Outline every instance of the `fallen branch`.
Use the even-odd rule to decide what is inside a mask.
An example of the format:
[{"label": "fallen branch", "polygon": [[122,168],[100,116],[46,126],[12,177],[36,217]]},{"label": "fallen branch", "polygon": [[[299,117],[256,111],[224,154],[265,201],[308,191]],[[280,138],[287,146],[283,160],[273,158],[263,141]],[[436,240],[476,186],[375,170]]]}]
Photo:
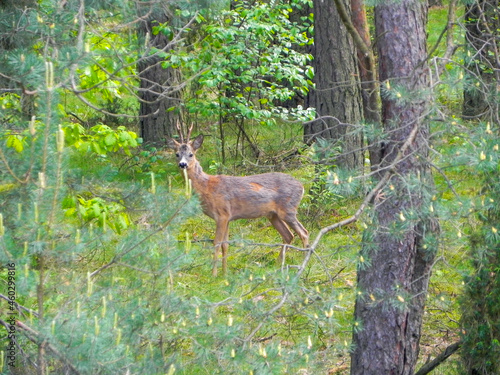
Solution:
[{"label": "fallen branch", "polygon": [[425,375],[429,373],[437,367],[458,350],[461,346],[461,341],[455,343],[448,346],[444,351],[431,361],[423,365],[414,375]]}]

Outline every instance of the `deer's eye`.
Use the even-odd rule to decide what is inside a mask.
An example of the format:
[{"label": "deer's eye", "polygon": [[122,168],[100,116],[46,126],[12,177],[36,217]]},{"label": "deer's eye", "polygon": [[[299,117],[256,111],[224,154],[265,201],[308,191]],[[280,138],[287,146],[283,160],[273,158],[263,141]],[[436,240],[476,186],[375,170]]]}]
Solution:
[{"label": "deer's eye", "polygon": [[179,157],[181,155],[178,153],[176,153],[176,157]]},{"label": "deer's eye", "polygon": [[193,154],[191,153],[190,152],[189,157],[193,157]]}]

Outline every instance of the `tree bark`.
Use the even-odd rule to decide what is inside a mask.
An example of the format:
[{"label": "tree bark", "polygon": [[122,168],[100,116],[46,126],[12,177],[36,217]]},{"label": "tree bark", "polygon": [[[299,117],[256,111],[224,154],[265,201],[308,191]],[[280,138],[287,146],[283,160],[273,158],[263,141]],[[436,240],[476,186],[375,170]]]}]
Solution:
[{"label": "tree bark", "polygon": [[[166,138],[171,137],[175,134],[176,124],[181,120],[179,106],[181,102],[180,83],[180,73],[172,67],[163,68],[162,64],[163,60],[158,54],[153,53],[148,57],[141,60],[137,67],[139,72],[140,84],[139,92],[140,104],[140,133],[145,143],[151,143],[155,144],[162,143]],[[170,21],[166,8],[154,9],[152,16],[140,24],[139,33],[144,36],[148,35],[150,51],[158,50],[169,51],[169,36],[162,32],[154,33],[153,27]]]},{"label": "tree bark", "polygon": [[312,53],[314,57],[313,65],[315,70],[315,89],[309,97],[309,105],[316,108],[318,119],[306,125],[304,132],[306,142],[311,144],[317,136],[333,141],[333,147],[339,146],[343,149],[337,161],[337,165],[350,169],[358,169],[362,167],[364,161],[362,149],[363,143],[361,132],[356,129],[362,118],[362,101],[359,86],[359,78],[355,50],[352,39],[343,25],[334,3],[328,1],[314,0],[314,45]]},{"label": "tree bark", "polygon": [[[428,210],[432,188],[432,180],[425,162],[429,134],[425,118],[429,99],[425,91],[428,87],[428,80],[426,62],[426,26],[427,11],[426,4],[418,0],[404,0],[396,3],[392,1],[375,6],[375,21],[379,62],[379,75],[387,90],[382,100],[382,120],[386,134],[386,140],[382,152],[381,168],[388,168],[393,174],[388,185],[375,200],[373,227],[365,232],[358,277],[359,294],[356,301],[355,312],[356,323],[353,335],[354,348],[351,364],[351,374],[413,374],[417,359],[426,294],[434,252],[429,240],[438,229],[438,225]],[[404,153],[400,162],[392,164],[400,152]],[[410,139],[410,146],[402,150],[401,146]]]}]

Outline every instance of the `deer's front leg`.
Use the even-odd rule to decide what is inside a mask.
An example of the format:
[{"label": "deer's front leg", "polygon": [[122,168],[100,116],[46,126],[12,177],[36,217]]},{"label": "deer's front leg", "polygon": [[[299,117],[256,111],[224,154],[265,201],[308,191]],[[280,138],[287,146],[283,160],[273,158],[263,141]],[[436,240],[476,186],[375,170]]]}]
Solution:
[{"label": "deer's front leg", "polygon": [[278,265],[284,266],[285,256],[285,252],[286,244],[290,244],[294,237],[287,225],[284,221],[279,218],[276,214],[274,214],[268,217],[270,221],[274,227],[280,234],[283,240],[283,245],[280,252],[278,259]]},{"label": "deer's front leg", "polygon": [[225,275],[227,271],[227,261],[229,242],[228,243],[229,231],[229,221],[226,225],[225,233],[222,245],[222,266],[223,274]]},{"label": "deer's front leg", "polygon": [[214,277],[217,276],[217,270],[218,260],[220,256],[222,248],[222,261],[223,273],[227,272],[226,271],[227,265],[228,233],[228,229],[229,223],[228,219],[224,218],[217,220],[217,224],[215,237],[214,244],[214,248],[213,268],[212,273]]}]

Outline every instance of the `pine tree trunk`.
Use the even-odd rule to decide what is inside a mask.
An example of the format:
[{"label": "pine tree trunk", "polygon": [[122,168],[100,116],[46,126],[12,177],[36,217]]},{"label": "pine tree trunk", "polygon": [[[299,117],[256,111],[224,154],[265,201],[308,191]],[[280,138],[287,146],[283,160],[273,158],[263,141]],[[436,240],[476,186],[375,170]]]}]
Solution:
[{"label": "pine tree trunk", "polygon": [[[305,130],[305,141],[310,144],[316,137],[320,137],[332,140],[335,146],[342,146],[342,156],[338,158],[337,164],[343,168],[358,169],[363,166],[362,139],[361,132],[355,132],[355,126],[359,125],[362,118],[362,101],[359,87],[358,72],[355,49],[352,40],[343,25],[333,2],[318,0],[314,0],[314,18],[315,40],[313,50],[316,88],[309,98],[309,105],[316,108],[318,120],[306,125]],[[345,5],[349,10],[349,4]]]},{"label": "pine tree trunk", "polygon": [[[432,179],[425,164],[425,157],[427,153],[428,129],[425,120],[428,99],[425,92],[428,82],[425,60],[426,56],[426,4],[418,0],[405,0],[375,6],[375,20],[379,61],[379,75],[383,85],[389,80],[388,92],[382,99],[382,121],[388,137],[383,150],[382,167],[389,167],[396,160],[400,160],[390,169],[393,173],[389,184],[375,201],[373,227],[365,232],[358,277],[358,287],[360,291],[356,301],[355,312],[356,325],[353,334],[354,350],[352,355],[351,374],[361,375],[378,374],[413,374],[417,360],[426,293],[434,254],[432,246],[423,246],[437,230],[437,224],[429,213],[429,196],[432,189]],[[401,101],[396,90],[401,90],[405,96]],[[401,148],[410,139],[409,147]]]}]

